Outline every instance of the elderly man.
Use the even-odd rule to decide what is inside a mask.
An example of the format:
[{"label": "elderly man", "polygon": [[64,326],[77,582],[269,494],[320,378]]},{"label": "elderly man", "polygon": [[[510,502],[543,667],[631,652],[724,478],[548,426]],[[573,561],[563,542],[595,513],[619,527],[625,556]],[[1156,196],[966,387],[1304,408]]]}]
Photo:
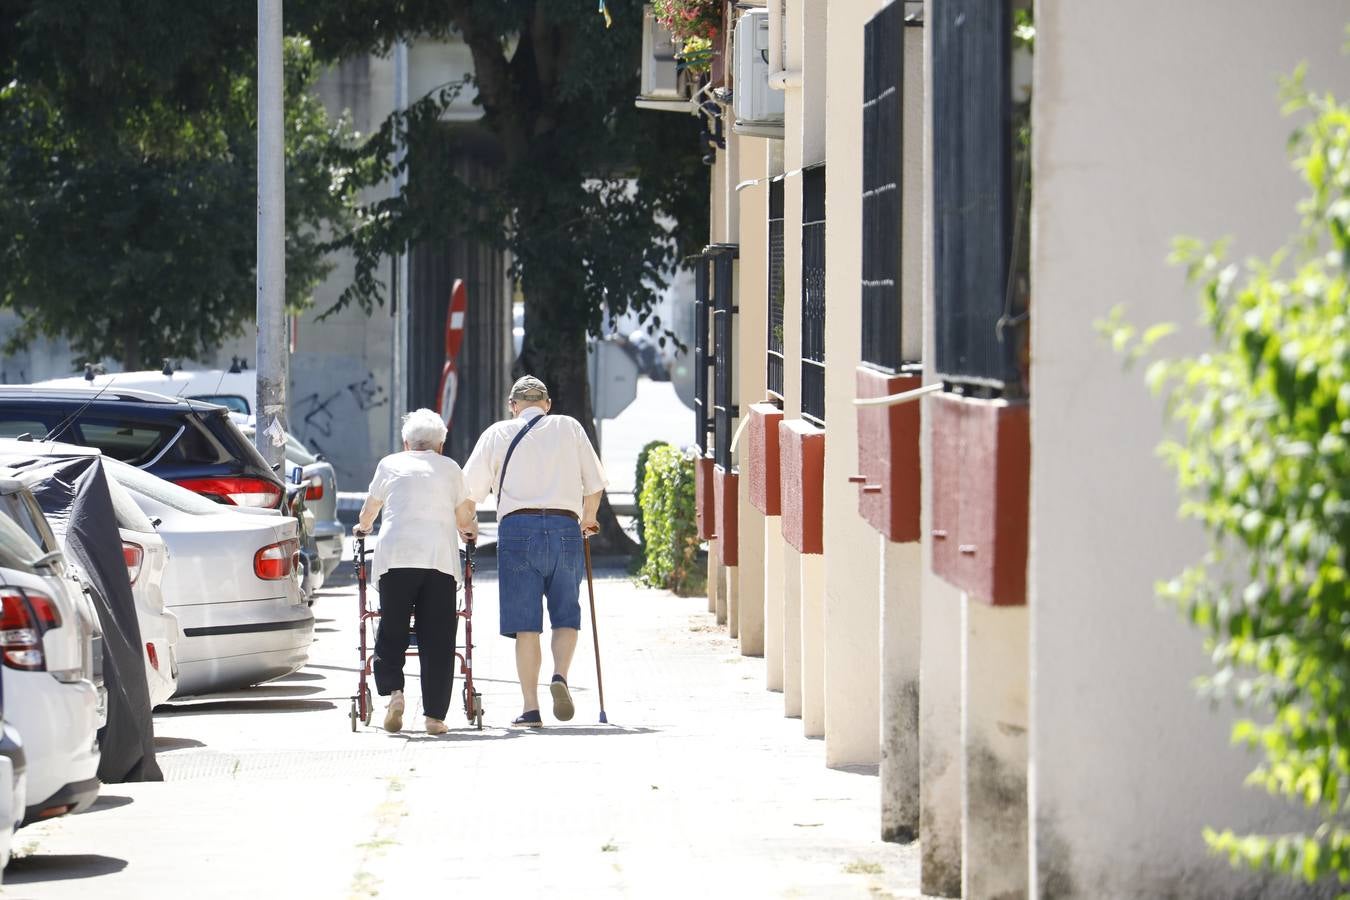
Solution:
[{"label": "elderly man", "polygon": [[374,675],[378,695],[391,697],[383,724],[390,733],[400,731],[405,707],[403,670],[409,642],[410,619],[415,615],[425,727],[430,735],[447,733],[446,717],[452,692],[457,614],[455,573],[459,563],[456,528],[469,541],[475,534],[475,505],[468,497],[460,466],[441,454],[447,430],[441,416],[430,409],[419,409],[405,416],[402,428],[403,452],[384,457],[378,465],[354,532],[358,537],[370,534],[375,517],[383,509],[379,541],[375,550],[372,579],[379,587],[381,616],[375,644]]},{"label": "elderly man", "polygon": [[606,483],[601,465],[581,424],[571,417],[548,414],[552,404],[546,387],[541,380],[528,375],[514,383],[507,402],[513,418],[493,425],[481,436],[463,471],[470,499],[481,503],[491,491],[497,495],[500,633],[514,639],[517,668],[523,699],[523,712],[512,724],[518,727],[541,727],[538,683],[542,659],[543,601],[547,598],[554,674],[550,686],[554,718],[569,721],[575,712],[566,681],[580,626],[579,586],[583,575],[583,538],[598,532],[597,514]]}]

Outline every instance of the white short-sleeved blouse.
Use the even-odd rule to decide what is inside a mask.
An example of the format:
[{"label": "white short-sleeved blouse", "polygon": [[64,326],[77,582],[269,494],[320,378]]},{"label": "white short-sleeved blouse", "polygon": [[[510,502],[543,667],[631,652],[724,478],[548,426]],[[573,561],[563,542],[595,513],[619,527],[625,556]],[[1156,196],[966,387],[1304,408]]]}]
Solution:
[{"label": "white short-sleeved blouse", "polygon": [[459,540],[454,510],[468,497],[461,468],[451,459],[431,450],[416,450],[391,454],[380,461],[369,488],[369,495],[383,502],[379,539],[374,555],[372,582],[377,585],[381,575],[390,569],[401,568],[435,569],[459,577]]}]

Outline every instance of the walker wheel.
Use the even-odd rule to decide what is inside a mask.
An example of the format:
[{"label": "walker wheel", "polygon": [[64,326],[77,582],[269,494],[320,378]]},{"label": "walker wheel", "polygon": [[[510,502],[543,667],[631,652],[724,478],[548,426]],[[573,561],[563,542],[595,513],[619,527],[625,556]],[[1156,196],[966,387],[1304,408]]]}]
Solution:
[{"label": "walker wheel", "polygon": [[362,686],[362,706],[363,710],[361,720],[365,725],[369,726],[373,715],[373,705],[371,692],[369,686]]},{"label": "walker wheel", "polygon": [[480,731],[483,730],[483,716],[481,711],[476,714],[475,720],[475,725],[476,729]]},{"label": "walker wheel", "polygon": [[358,714],[357,699],[352,697],[349,715],[351,730],[354,734],[357,730]]}]

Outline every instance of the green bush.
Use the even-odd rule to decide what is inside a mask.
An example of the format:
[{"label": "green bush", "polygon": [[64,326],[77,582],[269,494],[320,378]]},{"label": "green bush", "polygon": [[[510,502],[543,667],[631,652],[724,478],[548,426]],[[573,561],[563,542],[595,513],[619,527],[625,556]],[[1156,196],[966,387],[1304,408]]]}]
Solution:
[{"label": "green bush", "polygon": [[[1168,394],[1168,413],[1182,435],[1160,448],[1183,493],[1182,515],[1200,523],[1210,537],[1207,555],[1159,588],[1160,595],[1180,606],[1203,632],[1217,671],[1202,682],[1208,693],[1233,697],[1245,713],[1232,730],[1234,743],[1261,751],[1264,758],[1247,781],[1311,810],[1319,824],[1308,833],[1250,835],[1208,828],[1204,839],[1234,864],[1279,872],[1305,882],[1350,881],[1350,604],[1346,573],[1350,528],[1350,188],[1350,106],[1303,89],[1301,70],[1286,87],[1287,109],[1312,111],[1312,121],[1295,133],[1296,165],[1311,193],[1300,205],[1303,224],[1295,241],[1268,261],[1251,261],[1242,269],[1223,262],[1223,248],[1179,240],[1175,257],[1202,286],[1201,306],[1215,346],[1200,356],[1153,362],[1148,381]],[[1108,326],[1118,350],[1138,359],[1166,329],[1157,325],[1138,339],[1116,312]]]},{"label": "green bush", "polygon": [[665,445],[652,449],[648,456],[639,503],[644,517],[646,538],[641,576],[647,584],[681,593],[687,592],[699,582],[696,560],[699,544],[695,516],[694,463],[673,446]]},{"label": "green bush", "polygon": [[[634,493],[640,496],[644,486],[647,461],[651,451],[658,447],[670,445],[666,442],[655,440],[646,444],[640,451],[637,457],[635,468]],[[636,506],[634,521],[640,556],[645,553],[644,515],[640,501]]]}]

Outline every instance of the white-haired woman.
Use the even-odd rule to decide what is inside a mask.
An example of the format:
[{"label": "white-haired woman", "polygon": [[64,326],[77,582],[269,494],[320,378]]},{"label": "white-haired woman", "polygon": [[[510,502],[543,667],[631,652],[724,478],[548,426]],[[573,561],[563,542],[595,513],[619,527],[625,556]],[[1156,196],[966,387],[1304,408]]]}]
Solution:
[{"label": "white-haired woman", "polygon": [[379,462],[354,532],[358,537],[370,534],[375,517],[384,510],[371,578],[379,586],[381,617],[376,639],[373,671],[378,694],[391,697],[383,725],[390,732],[400,731],[405,706],[403,669],[409,642],[410,619],[415,615],[423,702],[427,733],[441,734],[449,730],[444,721],[451,699],[457,625],[455,573],[459,565],[458,536],[471,540],[476,534],[475,504],[468,496],[460,466],[441,453],[448,430],[438,414],[423,408],[406,415],[402,426],[403,452],[388,455]]}]

